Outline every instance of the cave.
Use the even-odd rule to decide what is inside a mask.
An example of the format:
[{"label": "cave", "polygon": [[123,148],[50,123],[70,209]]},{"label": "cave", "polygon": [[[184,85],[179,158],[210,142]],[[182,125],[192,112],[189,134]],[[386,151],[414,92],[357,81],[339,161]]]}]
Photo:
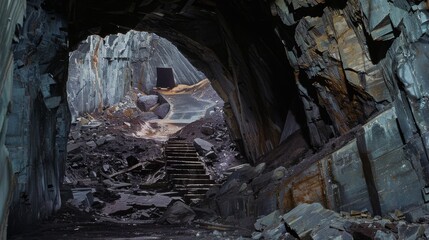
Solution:
[{"label": "cave", "polygon": [[[182,225],[151,225],[153,237],[169,228],[173,235],[180,231],[188,233],[173,239],[220,239],[224,238],[281,239],[427,239],[429,188],[429,80],[426,72],[429,66],[429,2],[420,0],[351,0],[347,1],[245,0],[90,0],[1,0],[0,5],[0,25],[4,29],[1,37],[0,84],[0,239],[12,238],[26,232],[24,239],[41,239],[30,232],[59,213],[65,206],[63,185],[68,167],[69,137],[81,119],[75,111],[85,105],[104,114],[121,96],[112,103],[90,99],[99,89],[92,88],[81,97],[80,106],[70,105],[70,84],[83,87],[87,78],[104,64],[111,65],[99,80],[107,79],[120,71],[123,86],[151,91],[153,87],[132,78],[145,78],[157,71],[137,72],[132,65],[122,66],[117,62],[128,60],[120,38],[133,37],[145,49],[140,33],[168,40],[198,72],[205,76],[224,104],[216,110],[222,115],[228,139],[243,162],[205,194],[204,207],[197,207],[177,199],[167,206],[166,212],[181,204],[190,211],[216,215],[218,220],[209,222],[182,216]],[[190,134],[169,139],[153,148],[168,154],[168,148],[190,147],[195,139]],[[112,239],[132,236],[120,232],[138,232],[139,224],[122,225],[110,222],[104,230]],[[77,238],[85,239],[85,228],[74,224],[70,228]],[[100,45],[111,47],[100,55]],[[93,51],[83,60],[78,55]],[[74,63],[81,63],[81,68],[73,68]]]}]

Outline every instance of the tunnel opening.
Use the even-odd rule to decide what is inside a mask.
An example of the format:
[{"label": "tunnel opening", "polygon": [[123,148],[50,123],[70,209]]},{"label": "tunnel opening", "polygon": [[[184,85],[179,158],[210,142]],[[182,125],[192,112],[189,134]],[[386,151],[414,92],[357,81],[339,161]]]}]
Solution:
[{"label": "tunnel opening", "polygon": [[124,34],[110,35],[103,38],[93,35],[82,41],[70,55],[67,86],[68,104],[72,115],[72,123],[67,146],[67,158],[61,198],[63,206],[61,211],[71,212],[75,210],[88,212],[87,218],[104,219],[103,221],[119,221],[151,224],[167,222],[185,223],[184,219],[166,216],[172,204],[203,211],[213,211],[204,204],[206,196],[213,187],[220,186],[238,165],[248,162],[231,139],[223,114],[223,101],[212,87],[209,80],[188,61],[172,43],[152,33],[132,31]]},{"label": "tunnel opening", "polygon": [[[392,3],[386,0],[375,1],[265,1],[163,0],[85,1],[27,0],[27,13],[24,0],[0,2],[0,24],[5,25],[5,34],[0,40],[6,58],[0,58],[0,125],[0,165],[0,191],[9,193],[0,197],[0,216],[11,216],[0,221],[0,239],[4,234],[8,222],[10,231],[21,230],[22,225],[30,225],[58,210],[63,195],[79,197],[82,212],[62,212],[68,221],[83,217],[66,229],[56,228],[58,234],[74,232],[77,237],[95,234],[101,237],[134,237],[119,230],[126,229],[138,235],[161,238],[185,229],[187,237],[225,238],[243,226],[255,232],[244,234],[253,238],[368,237],[383,236],[404,238],[408,234],[424,237],[425,220],[429,214],[426,204],[428,196],[426,169],[427,161],[427,86],[424,71],[427,67],[427,42],[421,40],[427,30],[427,4],[423,1],[405,1]],[[102,35],[103,41],[94,41],[94,46],[109,45],[118,40],[108,35],[120,32],[125,35],[131,30],[153,32],[173,42],[208,78],[225,103],[222,109],[213,109],[212,119],[223,112],[227,124],[216,127],[214,141],[223,144],[223,131],[229,131],[231,141],[241,148],[251,164],[241,164],[228,173],[221,169],[226,182],[194,193],[194,197],[204,191],[208,208],[201,208],[182,202],[171,192],[158,193],[152,188],[132,183],[156,181],[163,178],[162,165],[156,158],[149,160],[147,165],[140,164],[140,156],[160,154],[155,140],[145,139],[147,148],[141,147],[138,138],[130,141],[99,130],[115,126],[121,135],[131,130],[145,137],[162,128],[160,123],[148,123],[144,132],[141,124],[133,122],[140,97],[157,96],[156,104],[161,105],[178,92],[198,92],[206,86],[203,82],[191,87],[143,92],[143,81],[131,81],[120,88],[114,87],[113,95],[128,89],[132,92],[125,102],[120,97],[117,103],[105,103],[99,92],[104,91],[100,84],[93,93],[87,92],[84,97],[98,99],[87,106],[95,109],[82,116],[72,112],[76,116],[70,129],[67,93],[68,48],[76,50],[79,42],[94,34]],[[166,145],[162,154],[176,158],[179,153],[188,159],[196,132],[191,128],[197,125],[200,133],[214,127],[198,121],[184,127]],[[60,193],[58,183],[62,182],[67,142],[86,137],[82,143],[89,154],[83,158],[72,145],[66,169],[81,176],[78,189],[69,188]],[[140,232],[143,222],[154,217],[161,218],[167,213],[179,216],[175,219],[164,218],[168,223],[189,222],[193,214],[205,216],[192,223],[210,230],[204,232],[191,227],[150,225],[148,233]],[[125,204],[115,212],[111,224],[101,223],[107,216],[94,216],[86,205],[102,209],[115,200]],[[99,58],[99,51],[91,55],[87,69],[97,69],[102,65],[127,60],[121,53]],[[84,186],[97,178],[114,188],[113,192]],[[140,205],[150,198],[158,204],[166,204],[165,212]],[[117,224],[133,217],[140,219],[135,226]],[[98,158],[100,165],[78,164],[92,157]],[[191,171],[200,170],[192,163],[181,170]],[[124,79],[132,79],[131,71],[124,70]],[[115,121],[117,115],[123,117],[120,121],[107,124],[104,119]],[[94,78],[99,80],[101,73],[94,70]],[[178,177],[179,186],[187,181]],[[106,229],[118,231],[110,236]],[[42,229],[40,235],[53,233]],[[408,44],[414,51],[404,51]],[[131,112],[128,103],[136,105]],[[106,150],[117,153],[106,156]],[[327,227],[326,219],[334,220]],[[64,178],[70,183],[77,179]],[[184,173],[170,172],[183,177]]]}]

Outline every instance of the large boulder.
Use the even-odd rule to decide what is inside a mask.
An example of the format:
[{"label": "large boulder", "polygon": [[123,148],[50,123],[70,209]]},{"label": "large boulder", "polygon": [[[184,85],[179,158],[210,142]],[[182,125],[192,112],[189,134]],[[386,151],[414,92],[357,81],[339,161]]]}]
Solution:
[{"label": "large boulder", "polygon": [[195,138],[193,142],[194,146],[199,154],[202,156],[203,156],[210,151],[212,151],[214,149],[214,145],[209,142],[204,140],[200,138]]},{"label": "large boulder", "polygon": [[158,96],[156,95],[146,95],[144,96],[140,96],[137,100],[136,104],[139,108],[141,110],[146,112],[148,111],[158,103]]},{"label": "large boulder", "polygon": [[170,206],[169,206],[164,214],[160,219],[160,222],[167,222],[171,224],[175,224],[188,223],[192,221],[195,217],[196,215],[192,208],[180,201],[176,201]]}]

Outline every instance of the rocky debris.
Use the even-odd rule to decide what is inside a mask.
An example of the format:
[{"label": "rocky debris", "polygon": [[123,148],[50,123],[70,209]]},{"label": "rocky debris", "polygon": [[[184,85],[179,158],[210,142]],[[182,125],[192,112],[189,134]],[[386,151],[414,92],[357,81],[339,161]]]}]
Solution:
[{"label": "rocky debris", "polygon": [[284,215],[281,215],[278,210],[271,213],[258,219],[254,225],[255,231],[252,235],[252,239],[329,239],[372,239],[376,240],[411,239],[418,239],[428,237],[425,232],[429,229],[429,224],[423,224],[409,223],[402,220],[397,220],[382,218],[381,217],[371,218],[367,211],[353,211],[349,213],[339,213],[326,209],[320,203],[314,203],[310,204],[304,203],[299,205]]},{"label": "rocky debris", "polygon": [[72,199],[68,200],[68,204],[69,203],[77,208],[86,208],[91,207],[94,202],[93,191],[95,190],[91,188],[76,188],[71,190],[72,194]]},{"label": "rocky debris", "polygon": [[189,223],[194,219],[196,215],[194,211],[189,206],[184,203],[180,201],[175,201],[172,205],[168,207],[164,214],[160,219],[160,222],[167,222],[171,224],[174,224]]},{"label": "rocky debris", "polygon": [[[195,175],[195,179],[185,179],[190,175],[183,175],[180,171],[187,173],[187,166],[180,166],[181,162],[175,159],[177,152],[173,152],[171,162],[167,161],[167,167],[177,167],[174,178],[168,178],[164,156],[169,150],[165,143],[134,137],[129,133],[140,129],[135,127],[142,124],[151,125],[142,121],[145,116],[153,115],[153,112],[141,112],[134,104],[139,95],[139,91],[133,90],[118,104],[108,107],[104,112],[88,114],[81,118],[73,124],[69,139],[70,150],[66,164],[66,175],[64,184],[71,189],[85,188],[92,189],[92,195],[94,199],[92,204],[82,204],[83,200],[73,204],[66,204],[85,212],[89,212],[98,218],[108,219],[110,221],[158,221],[163,216],[162,222],[171,223],[181,223],[190,222],[195,218],[213,221],[219,218],[216,212],[212,211],[205,205],[197,206],[196,201],[201,203],[210,187],[218,185],[214,180],[213,162],[234,166],[235,156],[240,156],[229,138],[220,111],[216,113],[208,119],[202,119],[188,126],[184,127],[184,131],[195,130],[194,138],[199,138],[210,146],[206,154],[199,157],[195,151],[191,154],[184,148],[184,155],[183,164],[189,164],[191,160],[198,162],[200,169],[192,162],[190,166],[197,171],[205,171],[199,175]],[[208,126],[212,126],[215,131],[210,137],[200,131],[201,126],[211,120]],[[90,122],[102,123],[96,127],[81,127],[85,125],[90,125]],[[195,212],[189,211],[190,207],[182,202],[189,201]],[[177,189],[172,189],[173,185],[168,180],[176,180]],[[216,138],[223,138],[222,142],[209,143]],[[189,147],[193,147],[192,138],[189,142]],[[153,107],[151,111],[156,111],[157,107]],[[188,185],[188,181],[196,186]],[[208,141],[202,140],[207,137]]]},{"label": "rocky debris", "polygon": [[166,117],[170,110],[170,104],[168,103],[162,103],[153,110],[154,114],[158,116],[159,118],[164,119]]},{"label": "rocky debris", "polygon": [[[164,195],[158,194],[135,195],[133,194],[119,193],[120,198],[111,203],[107,203],[105,207],[102,209],[102,213],[108,215],[123,215],[133,213],[134,210],[154,208],[161,209],[166,209],[171,202],[172,198]],[[124,214],[123,211],[127,212]]]},{"label": "rocky debris", "polygon": [[268,215],[258,219],[254,225],[254,226],[257,231],[261,231],[261,232],[268,227],[279,224],[281,220],[280,214],[281,213],[277,210]]},{"label": "rocky debris", "polygon": [[140,109],[141,110],[145,112],[150,111],[152,107],[154,107],[158,102],[158,95],[146,95],[138,97],[136,104]]},{"label": "rocky debris", "polygon": [[86,141],[86,145],[91,148],[93,148],[97,147],[97,146],[96,142],[92,141],[88,141],[87,143]]},{"label": "rocky debris", "polygon": [[203,133],[205,135],[209,136],[214,134],[215,133],[215,129],[212,126],[205,124],[201,126],[201,133]]}]

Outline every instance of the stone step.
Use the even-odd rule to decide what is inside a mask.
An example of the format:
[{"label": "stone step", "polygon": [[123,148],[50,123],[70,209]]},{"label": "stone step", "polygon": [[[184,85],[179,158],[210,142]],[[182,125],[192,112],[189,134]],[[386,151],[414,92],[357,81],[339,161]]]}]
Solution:
[{"label": "stone step", "polygon": [[192,157],[196,157],[198,156],[196,152],[194,151],[179,152],[177,151],[168,151],[167,153],[166,151],[166,156],[171,157],[175,156]]},{"label": "stone step", "polygon": [[187,193],[200,194],[204,194],[210,189],[208,188],[175,188],[174,190],[180,193],[185,193],[185,194]]},{"label": "stone step", "polygon": [[197,150],[193,147],[166,147],[165,150],[167,152],[185,152],[189,151],[190,153],[190,151],[194,152]]},{"label": "stone step", "polygon": [[193,161],[198,162],[202,163],[201,162],[199,158],[191,157],[180,157],[174,156],[176,157],[167,157],[167,161],[173,160],[178,161]]},{"label": "stone step", "polygon": [[167,167],[167,173],[170,174],[206,174],[206,173],[205,169],[195,169],[181,168],[177,168]]},{"label": "stone step", "polygon": [[215,187],[219,187],[220,185],[221,184],[211,183],[206,183],[202,184],[185,184],[187,185],[180,184],[176,184],[175,187],[178,188],[185,188],[189,187],[187,188],[202,187],[200,188],[205,187],[209,187],[207,188]]},{"label": "stone step", "polygon": [[206,174],[171,174],[170,177],[173,178],[186,178],[203,179],[210,179],[210,176]]},{"label": "stone step", "polygon": [[190,199],[203,199],[205,198],[205,194],[195,194],[191,193],[189,194],[184,194],[184,198],[189,200]]},{"label": "stone step", "polygon": [[168,141],[167,144],[192,144],[190,142],[186,141]]},{"label": "stone step", "polygon": [[175,184],[179,184],[187,186],[187,184],[209,184],[213,183],[213,180],[207,179],[198,179],[180,178],[174,178],[170,180]]},{"label": "stone step", "polygon": [[170,167],[176,169],[198,169],[198,170],[200,169],[205,171],[205,170],[204,166],[200,163],[196,163],[192,164],[173,164],[167,165]]},{"label": "stone step", "polygon": [[174,160],[168,160],[167,162],[167,166],[171,166],[173,164],[185,164],[189,165],[190,164],[192,165],[197,164],[201,165],[201,163],[197,161],[190,161]]},{"label": "stone step", "polygon": [[167,145],[167,147],[170,146],[193,146],[191,147],[195,146],[191,143],[187,142],[173,142],[171,143],[167,143],[166,147]]}]

